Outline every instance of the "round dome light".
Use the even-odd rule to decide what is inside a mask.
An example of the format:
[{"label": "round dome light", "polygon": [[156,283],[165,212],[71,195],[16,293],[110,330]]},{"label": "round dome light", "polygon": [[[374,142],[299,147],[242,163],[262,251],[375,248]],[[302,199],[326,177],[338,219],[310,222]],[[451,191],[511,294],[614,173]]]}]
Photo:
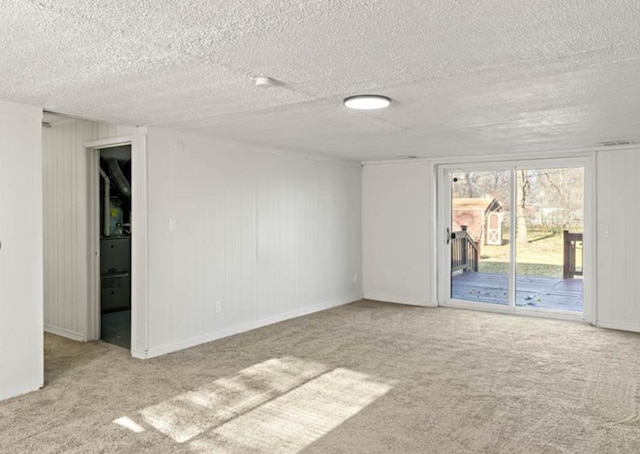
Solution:
[{"label": "round dome light", "polygon": [[391,102],[391,99],[385,96],[379,95],[356,95],[344,99],[344,105],[349,108],[353,109],[362,110],[372,110],[385,108],[389,106]]}]

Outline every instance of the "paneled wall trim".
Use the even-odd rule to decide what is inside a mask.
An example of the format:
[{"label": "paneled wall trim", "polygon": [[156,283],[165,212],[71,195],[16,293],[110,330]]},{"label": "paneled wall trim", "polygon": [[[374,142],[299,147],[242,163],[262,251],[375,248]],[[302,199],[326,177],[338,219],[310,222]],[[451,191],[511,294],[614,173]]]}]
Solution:
[{"label": "paneled wall trim", "polygon": [[41,108],[0,102],[0,240],[2,244],[0,251],[0,400],[38,389],[43,383],[43,351],[42,216],[42,205]]}]

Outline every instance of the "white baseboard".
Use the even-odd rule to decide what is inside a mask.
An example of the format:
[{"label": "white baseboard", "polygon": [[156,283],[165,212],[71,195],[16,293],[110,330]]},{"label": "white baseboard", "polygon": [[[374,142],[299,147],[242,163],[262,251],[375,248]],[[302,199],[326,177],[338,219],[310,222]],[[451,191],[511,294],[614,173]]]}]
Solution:
[{"label": "white baseboard", "polygon": [[626,331],[636,332],[640,332],[640,324],[624,322],[609,321],[605,321],[599,320],[596,324],[597,327],[611,329]]},{"label": "white baseboard", "polygon": [[248,322],[229,328],[212,332],[206,334],[163,346],[153,347],[146,351],[131,351],[133,357],[140,359],[148,359],[216,340],[269,325],[291,319],[361,300],[361,296],[358,295],[347,298],[305,307],[259,320]]},{"label": "white baseboard", "polygon": [[410,298],[398,296],[385,295],[366,293],[364,295],[364,299],[376,301],[402,304],[418,306],[429,307],[437,307],[438,305],[428,301],[424,299],[416,298]]},{"label": "white baseboard", "polygon": [[53,334],[58,335],[75,341],[82,342],[86,341],[83,334],[62,328],[56,327],[45,323],[44,327],[44,331]]},{"label": "white baseboard", "polygon": [[137,359],[147,359],[148,357],[147,352],[143,350],[139,350],[131,349],[131,356]]}]

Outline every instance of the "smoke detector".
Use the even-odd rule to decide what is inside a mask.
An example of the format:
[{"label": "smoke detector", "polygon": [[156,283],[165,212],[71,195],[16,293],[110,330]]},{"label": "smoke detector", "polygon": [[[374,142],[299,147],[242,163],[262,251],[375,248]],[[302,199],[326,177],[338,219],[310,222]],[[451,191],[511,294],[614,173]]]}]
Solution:
[{"label": "smoke detector", "polygon": [[262,77],[256,77],[254,80],[256,88],[257,87],[266,88],[271,87],[276,85],[276,81],[269,77],[260,76]]}]

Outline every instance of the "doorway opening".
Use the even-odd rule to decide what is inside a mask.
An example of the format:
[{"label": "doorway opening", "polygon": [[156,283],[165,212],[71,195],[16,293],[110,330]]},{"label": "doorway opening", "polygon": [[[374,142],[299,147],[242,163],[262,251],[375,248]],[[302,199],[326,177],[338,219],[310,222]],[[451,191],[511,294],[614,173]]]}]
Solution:
[{"label": "doorway opening", "polygon": [[132,217],[131,188],[131,145],[123,145],[99,150],[99,182],[100,270],[100,339],[104,341],[127,349],[131,349],[131,311],[132,289],[131,221]]},{"label": "doorway opening", "polygon": [[555,314],[580,319],[584,314],[585,254],[585,228],[588,224],[585,208],[586,166],[578,161],[548,162],[524,162],[517,164],[472,164],[460,166],[444,166],[440,169],[439,184],[442,229],[444,238],[441,255],[440,301],[445,305],[493,310],[509,310],[522,312]]}]

